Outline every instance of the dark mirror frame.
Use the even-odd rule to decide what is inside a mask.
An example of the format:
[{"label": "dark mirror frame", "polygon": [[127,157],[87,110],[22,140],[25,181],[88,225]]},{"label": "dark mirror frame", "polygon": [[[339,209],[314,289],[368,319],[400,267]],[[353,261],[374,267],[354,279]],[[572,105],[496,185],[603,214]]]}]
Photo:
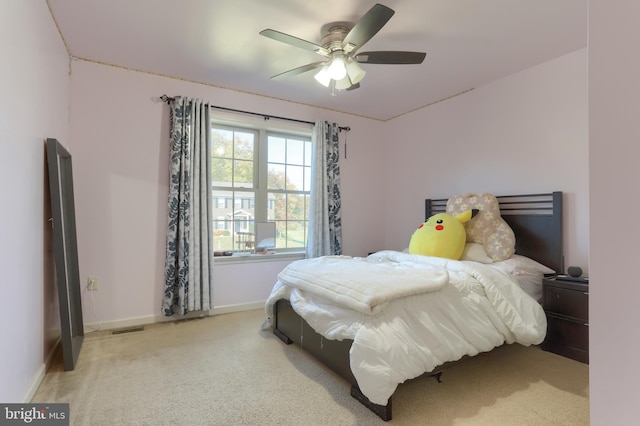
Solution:
[{"label": "dark mirror frame", "polygon": [[75,369],[84,338],[80,279],[79,274],[76,229],[71,154],[55,139],[47,138],[46,144],[52,218],[55,269],[59,300],[61,327],[61,335],[64,369],[68,371]]}]

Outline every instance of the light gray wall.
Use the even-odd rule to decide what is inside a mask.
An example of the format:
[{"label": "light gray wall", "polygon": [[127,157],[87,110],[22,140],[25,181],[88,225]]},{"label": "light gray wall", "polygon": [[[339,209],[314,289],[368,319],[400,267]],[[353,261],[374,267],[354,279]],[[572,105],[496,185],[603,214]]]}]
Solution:
[{"label": "light gray wall", "polygon": [[390,249],[405,249],[415,228],[424,221],[424,199],[428,197],[444,198],[464,192],[487,192],[500,195],[564,191],[564,243],[565,265],[580,265],[588,274],[588,193],[587,50],[583,49],[496,81],[459,96],[389,122],[385,127],[386,139],[394,142],[386,145],[387,166],[385,171],[386,241]]},{"label": "light gray wall", "polygon": [[590,269],[590,401],[592,425],[625,425],[638,424],[638,406],[640,395],[638,391],[640,340],[639,322],[640,287],[635,270],[637,253],[635,249],[640,238],[640,229],[637,225],[636,213],[640,210],[640,192],[637,185],[640,180],[638,126],[640,114],[640,59],[637,54],[640,31],[637,18],[640,14],[640,2],[591,0],[589,4],[589,121],[590,221],[591,252]]},{"label": "light gray wall", "polygon": [[53,275],[50,217],[46,171],[45,138],[52,137],[69,147],[68,122],[69,91],[68,56],[45,2],[37,0],[5,1],[0,8],[0,83],[2,98],[0,105],[0,193],[2,197],[0,243],[0,261],[2,297],[2,307],[0,311],[0,339],[3,350],[0,366],[0,400],[4,403],[28,402],[45,370],[45,363],[60,335],[57,296]]},{"label": "light gray wall", "polygon": [[[164,276],[169,150],[169,106],[157,99],[161,95],[197,97],[219,106],[310,121],[327,120],[352,128],[348,135],[348,157],[340,159],[343,203],[344,254],[363,255],[383,245],[383,213],[380,208],[383,176],[378,172],[385,166],[380,136],[383,123],[372,120],[248,94],[85,61],[72,61],[71,132],[74,145],[77,223],[81,281],[85,282],[88,276],[99,276],[99,291],[83,295],[85,323],[93,326],[109,327],[151,322],[162,319],[161,310]],[[214,265],[214,304],[216,308],[252,306],[265,300],[286,262],[268,262]],[[340,137],[341,151],[344,147],[344,132]]]}]

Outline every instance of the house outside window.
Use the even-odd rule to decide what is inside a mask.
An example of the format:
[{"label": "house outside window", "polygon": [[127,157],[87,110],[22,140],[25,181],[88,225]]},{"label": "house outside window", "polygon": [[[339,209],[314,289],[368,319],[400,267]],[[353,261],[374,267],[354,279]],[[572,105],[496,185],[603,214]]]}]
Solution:
[{"label": "house outside window", "polygon": [[276,252],[300,252],[306,249],[311,181],[311,134],[302,134],[233,125],[214,123],[212,125],[212,185],[214,233],[214,250],[246,251],[252,247],[255,222],[276,222]]}]

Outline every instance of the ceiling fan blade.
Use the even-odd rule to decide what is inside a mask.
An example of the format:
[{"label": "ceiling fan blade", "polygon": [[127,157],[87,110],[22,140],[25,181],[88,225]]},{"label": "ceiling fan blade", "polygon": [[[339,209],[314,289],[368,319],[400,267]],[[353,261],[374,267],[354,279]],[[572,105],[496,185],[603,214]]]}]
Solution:
[{"label": "ceiling fan blade", "polygon": [[423,52],[391,51],[373,51],[371,52],[364,52],[357,54],[354,58],[354,60],[360,63],[381,64],[421,64],[427,54]]},{"label": "ceiling fan blade", "polygon": [[364,45],[369,40],[382,28],[393,15],[395,13],[392,9],[380,4],[375,4],[354,26],[348,33],[343,42],[343,46],[352,46],[352,48],[345,49],[353,52]]},{"label": "ceiling fan blade", "polygon": [[321,46],[311,42],[298,38],[294,36],[271,29],[265,29],[258,34],[292,46],[300,48],[306,50],[318,53],[324,56],[328,56],[330,52],[326,49]]},{"label": "ceiling fan blade", "polygon": [[299,67],[295,68],[271,77],[271,79],[276,80],[284,78],[290,77],[304,73],[312,70],[322,66],[326,63],[324,62],[316,62],[312,63]]}]

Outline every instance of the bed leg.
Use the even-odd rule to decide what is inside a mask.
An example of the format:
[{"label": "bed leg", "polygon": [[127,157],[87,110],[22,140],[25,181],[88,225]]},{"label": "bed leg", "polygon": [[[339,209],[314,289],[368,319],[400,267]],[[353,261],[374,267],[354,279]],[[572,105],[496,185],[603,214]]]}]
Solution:
[{"label": "bed leg", "polygon": [[441,371],[438,372],[431,375],[431,377],[434,377],[437,381],[438,383],[442,383],[441,377],[442,377],[443,372]]},{"label": "bed leg", "polygon": [[381,405],[373,403],[361,392],[357,385],[352,385],[351,390],[351,396],[353,397],[370,410],[375,414],[385,421],[390,421],[392,417],[392,401],[390,397],[386,406]]}]

